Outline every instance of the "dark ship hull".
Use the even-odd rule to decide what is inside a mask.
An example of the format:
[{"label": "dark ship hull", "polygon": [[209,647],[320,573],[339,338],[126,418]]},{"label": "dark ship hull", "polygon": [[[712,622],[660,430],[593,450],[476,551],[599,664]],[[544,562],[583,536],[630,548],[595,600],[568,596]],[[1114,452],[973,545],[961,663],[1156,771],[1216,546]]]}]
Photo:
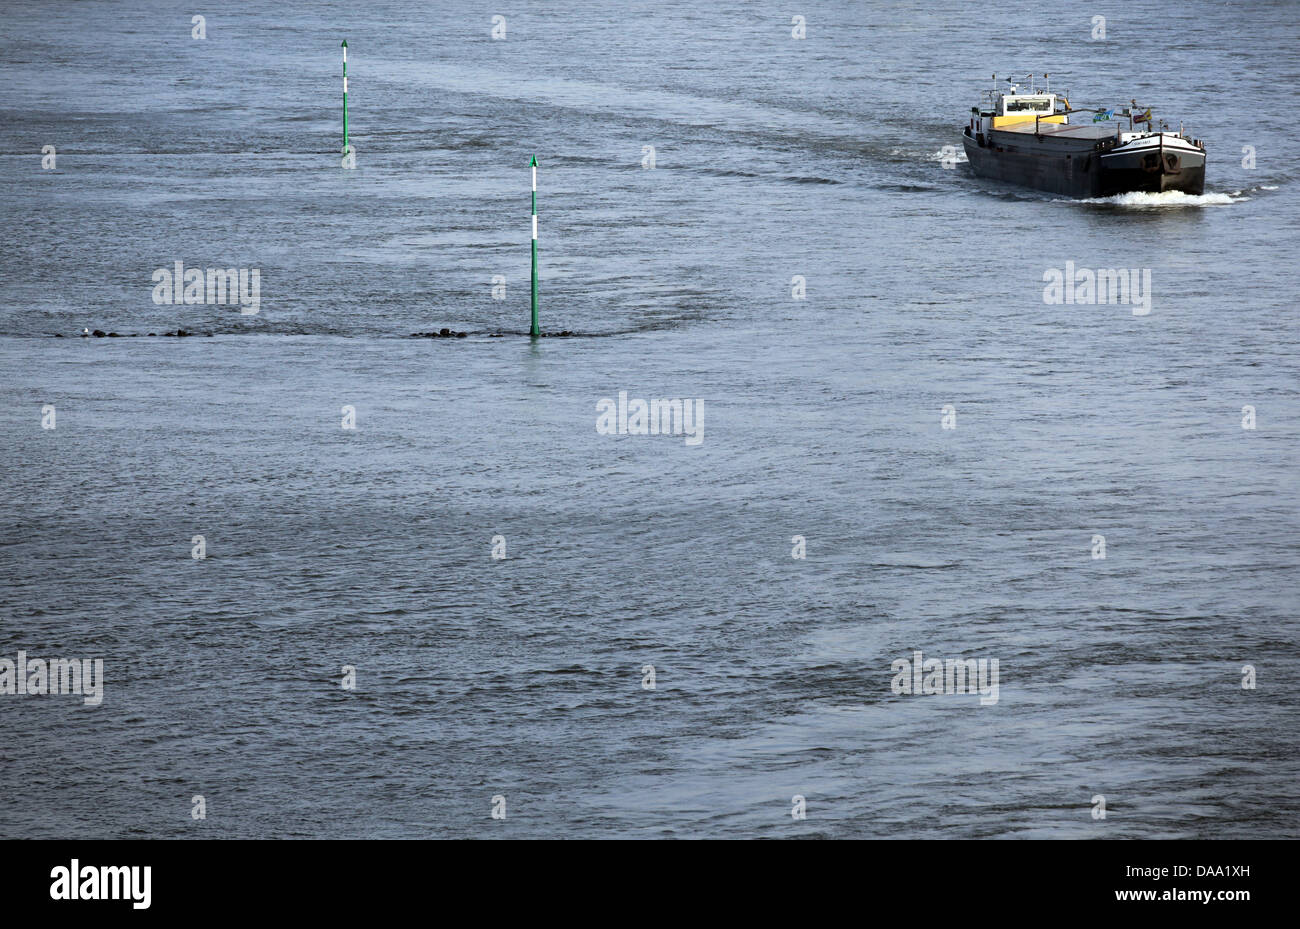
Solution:
[{"label": "dark ship hull", "polygon": [[969,163],[976,175],[1076,198],[1096,198],[1131,192],[1179,191],[1198,195],[1204,192],[1205,154],[1202,146],[1172,133],[1145,133],[1126,140],[1114,122],[1101,125],[1036,125],[1032,122],[1007,128],[973,133],[968,126],[962,138]]}]

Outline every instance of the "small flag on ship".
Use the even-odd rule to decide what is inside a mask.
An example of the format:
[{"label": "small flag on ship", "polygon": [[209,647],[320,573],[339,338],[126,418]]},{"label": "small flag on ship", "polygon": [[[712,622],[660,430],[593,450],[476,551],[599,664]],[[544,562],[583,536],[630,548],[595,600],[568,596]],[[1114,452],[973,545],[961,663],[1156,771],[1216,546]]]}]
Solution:
[{"label": "small flag on ship", "polygon": [[1151,108],[1149,106],[1144,112],[1133,117],[1133,123],[1150,122],[1152,118]]},{"label": "small flag on ship", "polygon": [[1094,121],[1106,121],[1111,119],[1114,112],[1112,108],[1107,110],[1096,113],[1093,118]]}]

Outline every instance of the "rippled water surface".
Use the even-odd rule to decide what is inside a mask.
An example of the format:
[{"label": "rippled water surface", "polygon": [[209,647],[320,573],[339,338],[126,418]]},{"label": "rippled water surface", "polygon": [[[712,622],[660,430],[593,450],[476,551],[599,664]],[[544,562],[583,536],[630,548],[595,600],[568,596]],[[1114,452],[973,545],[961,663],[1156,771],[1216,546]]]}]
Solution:
[{"label": "rippled water surface", "polygon": [[[1297,772],[1300,399],[1296,347],[1297,155],[1281,95],[1300,83],[1296,5],[1153,2],[982,7],[942,0],[919,11],[888,3],[604,4],[566,1],[504,8],[506,39],[492,40],[492,10],[473,4],[209,4],[204,41],[190,38],[192,12],[161,3],[7,3],[1,15],[0,187],[6,219],[0,270],[0,657],[102,657],[107,681],[100,707],[70,696],[0,695],[0,836],[415,837],[1139,837],[1300,836]],[[1074,202],[981,181],[944,159],[990,73],[1048,72],[1077,106],[1143,102],[1208,145],[1207,193]],[[1153,310],[1044,304],[1043,274],[1065,266],[1150,269]],[[260,308],[154,304],[152,273],[175,263],[260,270]],[[927,656],[999,659],[1000,698],[893,694],[891,661]],[[618,396],[702,400],[704,440],[597,433],[596,402]],[[577,336],[529,341],[529,156],[539,158],[542,329]],[[348,38],[353,171],[340,169],[340,49]],[[1094,14],[1107,13],[1107,40],[1090,41]],[[807,798],[807,820],[791,819],[793,795]],[[410,339],[447,326],[463,339]],[[83,326],[128,337],[78,339]]]}]

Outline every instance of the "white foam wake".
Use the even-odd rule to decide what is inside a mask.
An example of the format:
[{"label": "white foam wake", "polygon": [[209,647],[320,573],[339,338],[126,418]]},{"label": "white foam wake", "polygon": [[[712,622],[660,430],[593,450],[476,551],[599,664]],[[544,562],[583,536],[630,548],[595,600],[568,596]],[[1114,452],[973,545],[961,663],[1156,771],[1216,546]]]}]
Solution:
[{"label": "white foam wake", "polygon": [[1178,191],[1166,191],[1158,193],[1146,192],[1131,192],[1100,198],[1088,198],[1073,202],[1115,205],[1123,207],[1142,208],[1167,208],[1217,206],[1227,205],[1249,199],[1238,191],[1233,194],[1221,193],[1209,193],[1198,195],[1193,195]]},{"label": "white foam wake", "polygon": [[[952,164],[968,163],[968,158],[963,150],[954,146],[946,146],[945,148],[925,156],[927,161]],[[895,149],[895,154],[910,154],[906,151]]]}]

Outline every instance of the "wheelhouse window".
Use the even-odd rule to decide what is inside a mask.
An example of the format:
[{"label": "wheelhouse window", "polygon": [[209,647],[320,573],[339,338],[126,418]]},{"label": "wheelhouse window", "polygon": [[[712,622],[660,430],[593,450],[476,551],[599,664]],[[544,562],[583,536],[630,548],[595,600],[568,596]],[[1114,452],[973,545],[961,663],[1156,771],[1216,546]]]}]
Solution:
[{"label": "wheelhouse window", "polygon": [[1046,96],[1020,96],[1005,99],[1005,113],[1046,114],[1051,114],[1051,98]]}]

